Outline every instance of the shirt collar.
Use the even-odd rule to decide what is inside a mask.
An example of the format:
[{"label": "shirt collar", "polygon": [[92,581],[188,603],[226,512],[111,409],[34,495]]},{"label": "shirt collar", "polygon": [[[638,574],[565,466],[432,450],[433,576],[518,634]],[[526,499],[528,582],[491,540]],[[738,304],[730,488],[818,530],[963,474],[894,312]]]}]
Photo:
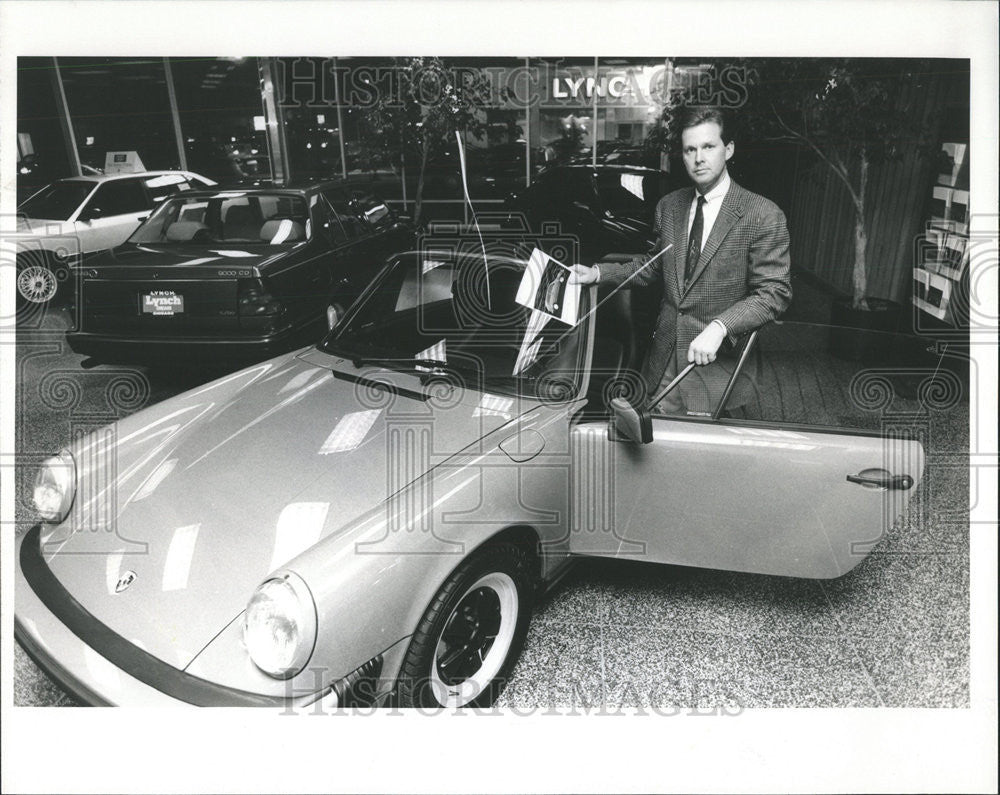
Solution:
[{"label": "shirt collar", "polygon": [[[706,194],[704,196],[706,204],[722,199],[726,194],[731,184],[731,180],[727,171],[718,185]],[[695,203],[699,194],[696,189],[694,199]]]}]

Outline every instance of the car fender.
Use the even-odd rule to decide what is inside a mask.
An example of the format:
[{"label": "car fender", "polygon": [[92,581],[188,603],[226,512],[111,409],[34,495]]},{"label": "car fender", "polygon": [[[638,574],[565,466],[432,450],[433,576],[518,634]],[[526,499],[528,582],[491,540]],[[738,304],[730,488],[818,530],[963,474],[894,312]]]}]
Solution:
[{"label": "car fender", "polygon": [[[544,579],[568,555],[568,461],[566,409],[539,408],[485,437],[475,451],[467,451],[430,471],[342,530],[323,540],[282,567],[304,578],[316,603],[318,626],[316,647],[308,666],[289,683],[303,687],[320,677],[327,683],[338,680],[413,632],[433,597],[457,566],[480,546],[515,528],[539,542],[531,552],[540,554],[539,575]],[[522,432],[536,433],[544,439],[544,450],[530,462],[513,460],[499,445]]]}]

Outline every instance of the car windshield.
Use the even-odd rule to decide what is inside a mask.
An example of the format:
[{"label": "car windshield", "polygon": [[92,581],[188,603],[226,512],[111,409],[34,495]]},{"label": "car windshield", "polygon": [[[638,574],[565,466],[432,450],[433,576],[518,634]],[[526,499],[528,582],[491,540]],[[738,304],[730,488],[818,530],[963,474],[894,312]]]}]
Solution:
[{"label": "car windshield", "polygon": [[60,220],[68,220],[72,214],[76,211],[95,187],[95,183],[81,180],[69,180],[53,183],[26,200],[18,208],[18,213],[30,218]]},{"label": "car windshield", "polygon": [[311,233],[307,207],[303,197],[279,193],[224,191],[212,195],[180,196],[166,200],[128,239],[131,244],[175,244],[196,243],[280,246],[287,247],[308,239]]},{"label": "car windshield", "polygon": [[472,389],[546,400],[567,400],[579,395],[590,292],[566,284],[565,270],[537,255],[529,261],[521,255],[489,255],[484,266],[483,256],[457,256],[449,251],[398,255],[344,322],[319,346],[323,351],[350,359],[359,368],[367,364],[430,377],[440,375]]}]

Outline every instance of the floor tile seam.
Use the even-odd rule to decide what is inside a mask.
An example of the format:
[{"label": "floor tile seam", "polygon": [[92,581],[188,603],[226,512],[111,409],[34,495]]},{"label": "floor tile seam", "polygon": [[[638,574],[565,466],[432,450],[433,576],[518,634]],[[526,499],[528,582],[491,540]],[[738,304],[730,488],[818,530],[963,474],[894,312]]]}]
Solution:
[{"label": "floor tile seam", "polygon": [[816,584],[833,613],[834,619],[842,630],[840,639],[847,644],[877,700],[879,707],[887,707],[881,692],[877,686],[871,673],[863,660],[851,634],[844,625],[822,582],[817,579]]}]

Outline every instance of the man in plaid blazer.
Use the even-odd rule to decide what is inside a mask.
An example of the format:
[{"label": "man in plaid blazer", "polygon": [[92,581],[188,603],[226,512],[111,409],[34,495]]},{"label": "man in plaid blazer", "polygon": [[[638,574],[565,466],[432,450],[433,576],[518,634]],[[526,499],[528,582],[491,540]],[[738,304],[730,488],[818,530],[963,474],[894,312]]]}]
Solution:
[{"label": "man in plaid blazer", "polygon": [[[650,353],[642,374],[650,396],[668,382],[690,361],[699,365],[659,406],[665,413],[704,413],[713,411],[735,366],[737,339],[781,315],[791,300],[788,232],[784,215],[774,203],[737,185],[728,175],[727,164],[735,149],[723,112],[713,108],[690,108],[681,122],[681,146],[685,167],[695,186],[673,192],[660,200],[655,211],[656,248],[648,255],[625,262],[600,262],[591,267],[575,265],[571,280],[586,284],[597,282],[614,286],[639,287],[662,281],[663,296]],[[748,396],[735,394],[729,405],[740,405]],[[759,359],[751,366],[759,370]]]}]

